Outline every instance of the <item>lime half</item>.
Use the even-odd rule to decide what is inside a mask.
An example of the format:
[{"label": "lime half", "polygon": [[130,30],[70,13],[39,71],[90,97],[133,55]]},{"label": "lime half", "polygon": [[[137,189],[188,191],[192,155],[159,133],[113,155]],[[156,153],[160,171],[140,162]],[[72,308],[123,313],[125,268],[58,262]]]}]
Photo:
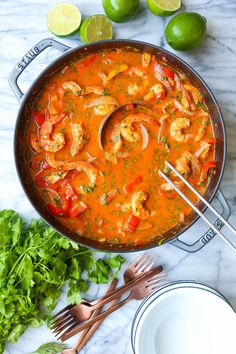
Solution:
[{"label": "lime half", "polygon": [[69,36],[77,32],[79,29],[81,22],[81,14],[78,8],[75,6],[71,4],[66,3],[62,3],[60,4],[56,4],[48,14],[47,18],[47,22],[48,28],[51,32],[57,36]]},{"label": "lime half", "polygon": [[83,43],[90,43],[101,40],[107,40],[112,39],[113,34],[113,30],[111,22],[108,18],[107,16],[99,14],[88,17],[84,20],[81,26],[80,31],[80,36]]},{"label": "lime half", "polygon": [[147,5],[151,12],[158,16],[168,16],[172,14],[181,7],[181,0],[147,0]]}]

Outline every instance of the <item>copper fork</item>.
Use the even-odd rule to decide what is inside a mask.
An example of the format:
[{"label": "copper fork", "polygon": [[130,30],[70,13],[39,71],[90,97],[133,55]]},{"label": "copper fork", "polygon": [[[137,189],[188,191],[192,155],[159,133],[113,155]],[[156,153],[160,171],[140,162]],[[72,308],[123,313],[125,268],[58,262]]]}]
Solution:
[{"label": "copper fork", "polygon": [[[60,353],[63,354],[75,354],[81,350],[101,324],[104,321],[99,321],[92,325],[89,329],[89,327],[86,328],[77,339],[75,343],[72,348],[65,349]],[[116,286],[118,282],[118,279],[114,279],[111,283],[106,293],[108,293],[112,291]],[[91,318],[96,316],[96,315],[100,313],[100,307],[99,309],[95,310],[91,316]],[[111,303],[111,306],[115,304],[120,300],[118,298]]]},{"label": "copper fork", "polygon": [[107,303],[114,299],[122,296],[126,292],[131,289],[131,287],[136,285],[137,277],[140,276],[140,282],[142,276],[145,276],[145,272],[149,271],[155,263],[154,259],[147,254],[143,254],[128,267],[124,274],[124,278],[130,274],[132,275],[132,279],[129,283],[122,286],[118,288],[106,295],[94,301],[90,302],[83,300],[80,305],[69,305],[64,308],[56,314],[54,315],[53,319],[54,321],[51,328],[54,333],[60,332],[69,327],[74,321],[74,317],[78,318],[78,321],[81,322],[89,319],[94,310],[105,305]]},{"label": "copper fork", "polygon": [[[153,258],[146,254],[143,254],[128,267],[124,274],[124,278],[130,274],[131,274],[132,279],[129,283],[122,286],[114,291],[110,292],[109,295],[106,295],[92,302],[90,302],[83,300],[80,305],[69,305],[53,316],[54,321],[51,328],[54,333],[58,333],[62,331],[67,328],[74,323],[74,317],[77,317],[78,322],[82,322],[90,318],[93,311],[98,308],[103,306],[115,298],[121,297],[124,293],[131,289],[132,286],[136,285],[137,277],[140,276],[144,276],[146,272],[150,271],[155,262]],[[127,285],[129,288],[128,290]]]},{"label": "copper fork", "polygon": [[[68,306],[57,314],[55,315],[54,330],[57,334],[61,334],[63,331],[68,332],[79,323],[80,323],[91,317],[90,316],[89,310],[102,306],[106,303],[111,301],[111,298],[105,296],[91,303],[85,301],[80,305]],[[133,286],[138,287],[143,281],[147,281],[151,276],[159,273],[164,269],[160,266],[153,270],[151,270],[155,263],[154,259],[149,256],[145,254],[138,258],[135,262],[130,265],[124,274],[125,283],[130,282],[113,292],[112,298],[120,298],[123,293],[128,291],[132,289]],[[58,318],[57,317],[58,315],[62,315]]]},{"label": "copper fork", "polygon": [[83,323],[79,322],[75,316],[73,325],[61,334],[59,338],[61,341],[65,341],[82,330],[90,326],[98,321],[102,320],[110,314],[123,306],[133,299],[138,300],[144,299],[149,295],[156,289],[162,285],[165,280],[165,276],[158,274],[161,272],[159,268],[156,268],[156,273],[152,277],[135,287],[131,289],[130,293],[125,299],[121,301],[117,304],[109,308],[100,314],[83,322]]}]

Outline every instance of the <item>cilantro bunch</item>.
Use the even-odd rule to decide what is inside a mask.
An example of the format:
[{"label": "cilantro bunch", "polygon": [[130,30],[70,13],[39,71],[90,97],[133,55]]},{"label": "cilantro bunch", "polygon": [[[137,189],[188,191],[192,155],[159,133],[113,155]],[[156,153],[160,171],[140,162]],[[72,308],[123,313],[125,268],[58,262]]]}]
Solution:
[{"label": "cilantro bunch", "polygon": [[49,316],[50,312],[55,306],[62,286],[67,282],[68,286],[68,303],[79,303],[81,298],[80,291],[84,292],[88,290],[90,280],[96,283],[106,283],[117,274],[124,260],[121,256],[95,260],[91,251],[61,236],[41,220],[34,220],[27,226],[16,212],[12,210],[2,210],[0,214],[0,326],[0,353],[3,353],[6,342],[15,342],[28,326],[40,326]]}]

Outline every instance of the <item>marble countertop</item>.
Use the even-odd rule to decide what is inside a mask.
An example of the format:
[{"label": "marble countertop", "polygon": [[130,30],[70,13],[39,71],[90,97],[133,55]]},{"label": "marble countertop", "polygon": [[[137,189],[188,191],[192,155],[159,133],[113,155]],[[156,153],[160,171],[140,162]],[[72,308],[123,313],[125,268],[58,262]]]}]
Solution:
[{"label": "marble countertop", "polygon": [[[52,36],[47,29],[45,17],[55,0],[2,0],[0,8],[0,142],[0,209],[7,208],[12,208],[19,211],[26,219],[37,216],[24,194],[17,177],[14,162],[12,146],[15,122],[19,105],[10,88],[7,81],[10,72],[19,59],[35,44],[42,39]],[[230,220],[236,226],[236,102],[235,98],[236,92],[236,2],[228,0],[183,0],[183,10],[194,11],[198,12],[205,16],[208,22],[208,29],[206,39],[198,49],[188,53],[176,53],[190,64],[203,77],[214,93],[221,107],[226,125],[228,140],[227,164],[221,187],[230,205],[232,212]],[[170,280],[196,280],[211,285],[222,292],[236,310],[236,255],[217,236],[203,249],[193,255],[180,250],[168,244],[151,251],[165,267]],[[108,318],[81,353],[98,354],[106,352],[110,354],[131,354],[130,335],[130,330],[133,317],[139,303],[134,301]],[[142,5],[138,15],[131,21],[121,24],[114,24],[115,38],[130,38],[144,41],[161,46],[173,52],[164,41],[163,30],[169,18],[159,18],[150,13],[142,0]],[[17,343],[8,345],[5,353],[16,354],[27,354],[34,351],[38,346],[53,338],[49,331],[43,327],[39,329],[28,329]],[[60,54],[51,48],[45,52],[32,63],[19,80],[20,86],[25,93],[28,86],[41,70]],[[97,13],[104,13],[100,0],[78,0],[77,3],[84,17]],[[182,237],[190,244],[201,235],[204,224],[200,220],[196,225],[188,230]],[[81,44],[78,37],[58,40],[73,47]],[[98,287],[93,286],[88,296],[93,297],[98,293]],[[134,258],[134,254],[126,254],[127,261]],[[66,302],[63,295],[60,301],[60,307]],[[74,344],[72,339],[69,343]]]}]

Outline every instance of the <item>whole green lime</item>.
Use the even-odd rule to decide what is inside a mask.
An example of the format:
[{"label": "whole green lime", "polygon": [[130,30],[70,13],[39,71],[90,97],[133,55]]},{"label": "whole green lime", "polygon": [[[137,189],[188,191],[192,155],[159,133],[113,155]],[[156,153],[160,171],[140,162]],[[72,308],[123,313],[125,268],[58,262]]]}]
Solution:
[{"label": "whole green lime", "polygon": [[198,13],[190,12],[185,12],[179,14],[172,18],[166,27],[165,32],[165,37],[167,42],[170,46],[176,50],[183,51],[192,49],[198,46],[203,39],[205,35],[207,27],[207,22],[205,18]]},{"label": "whole green lime", "polygon": [[139,7],[139,0],[103,0],[103,5],[106,15],[114,22],[123,22],[127,21],[134,16],[137,11]]}]

